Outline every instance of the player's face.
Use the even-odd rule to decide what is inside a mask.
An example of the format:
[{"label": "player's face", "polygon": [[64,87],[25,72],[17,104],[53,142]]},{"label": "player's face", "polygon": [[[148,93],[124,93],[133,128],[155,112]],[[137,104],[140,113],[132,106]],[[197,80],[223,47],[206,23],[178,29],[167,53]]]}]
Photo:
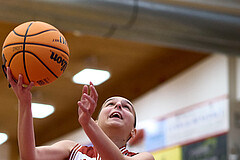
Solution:
[{"label": "player's face", "polygon": [[125,127],[126,129],[131,131],[134,127],[135,116],[135,112],[132,103],[128,100],[122,97],[111,97],[105,101],[102,107],[102,109],[99,115],[98,122],[101,126],[103,123],[105,124],[112,127]]}]

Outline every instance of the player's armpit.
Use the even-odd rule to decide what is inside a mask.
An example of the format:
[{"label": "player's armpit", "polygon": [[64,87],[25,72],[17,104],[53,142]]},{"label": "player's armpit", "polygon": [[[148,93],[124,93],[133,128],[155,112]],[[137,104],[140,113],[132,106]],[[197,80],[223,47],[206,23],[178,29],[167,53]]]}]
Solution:
[{"label": "player's armpit", "polygon": [[68,158],[72,149],[76,144],[75,142],[67,140],[65,140],[56,143],[50,146],[46,146],[36,147],[36,160],[64,160]]}]

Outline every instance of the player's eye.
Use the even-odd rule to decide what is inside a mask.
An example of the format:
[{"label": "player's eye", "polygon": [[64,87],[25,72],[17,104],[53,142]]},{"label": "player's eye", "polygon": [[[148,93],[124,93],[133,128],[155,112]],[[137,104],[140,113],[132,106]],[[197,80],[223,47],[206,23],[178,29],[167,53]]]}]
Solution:
[{"label": "player's eye", "polygon": [[108,106],[113,106],[114,104],[115,103],[111,102],[106,105]]},{"label": "player's eye", "polygon": [[131,111],[129,106],[125,105],[122,107],[128,110]]}]

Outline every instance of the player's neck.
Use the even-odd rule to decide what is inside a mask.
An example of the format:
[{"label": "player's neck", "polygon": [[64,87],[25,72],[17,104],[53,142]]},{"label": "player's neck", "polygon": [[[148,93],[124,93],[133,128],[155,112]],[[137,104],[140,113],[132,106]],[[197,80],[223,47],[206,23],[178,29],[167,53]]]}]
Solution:
[{"label": "player's neck", "polygon": [[111,128],[112,129],[105,129],[103,130],[105,133],[113,142],[118,148],[122,148],[121,147],[126,145],[127,139],[123,138],[127,136],[122,133],[124,133],[122,130],[122,132],[118,130],[115,130]]},{"label": "player's neck", "polygon": [[112,136],[112,135],[109,137],[118,148],[120,148],[126,145],[126,140],[125,140],[121,137]]}]

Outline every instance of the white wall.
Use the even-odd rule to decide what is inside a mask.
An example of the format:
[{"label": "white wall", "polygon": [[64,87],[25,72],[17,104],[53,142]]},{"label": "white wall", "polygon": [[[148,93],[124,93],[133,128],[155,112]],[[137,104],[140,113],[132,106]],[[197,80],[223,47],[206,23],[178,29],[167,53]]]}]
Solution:
[{"label": "white wall", "polygon": [[157,87],[134,101],[134,103],[139,121],[141,121],[152,118],[158,118],[166,114],[182,108],[216,97],[221,95],[228,94],[228,79],[227,62],[227,58],[223,55],[217,54],[219,55],[214,55],[190,68],[184,72],[177,76],[173,78],[169,81]]},{"label": "white wall", "polygon": [[[137,128],[146,128],[150,125],[148,121],[151,123],[151,120],[158,119],[168,114],[173,112],[205,101],[220,96],[228,94],[228,61],[226,56],[221,54],[216,54],[196,64],[190,68],[181,73],[165,83],[160,85],[137,99],[133,102],[136,109],[138,119],[138,123]],[[130,149],[134,151],[144,151],[144,144],[131,147]]]}]

